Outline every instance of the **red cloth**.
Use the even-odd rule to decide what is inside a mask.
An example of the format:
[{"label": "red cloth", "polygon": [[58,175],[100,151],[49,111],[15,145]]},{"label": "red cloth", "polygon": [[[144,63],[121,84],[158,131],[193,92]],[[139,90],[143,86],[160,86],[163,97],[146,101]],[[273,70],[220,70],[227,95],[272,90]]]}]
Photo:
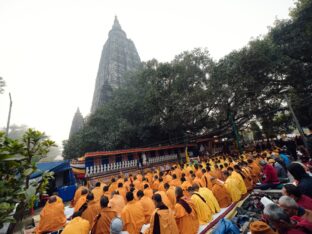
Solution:
[{"label": "red cloth", "polygon": [[312,211],[312,198],[309,197],[305,195],[301,195],[301,197],[297,202],[297,204],[305,209],[310,210]]},{"label": "red cloth", "polygon": [[[312,227],[312,223],[311,223],[304,219],[301,219],[294,228],[291,229],[285,232],[287,234],[302,234],[311,233]],[[293,217],[292,218],[294,221]]]},{"label": "red cloth", "polygon": [[263,174],[265,175],[265,179],[263,180],[263,184],[278,184],[279,182],[278,175],[277,177],[277,172],[273,166],[268,164],[264,167],[264,169]]}]

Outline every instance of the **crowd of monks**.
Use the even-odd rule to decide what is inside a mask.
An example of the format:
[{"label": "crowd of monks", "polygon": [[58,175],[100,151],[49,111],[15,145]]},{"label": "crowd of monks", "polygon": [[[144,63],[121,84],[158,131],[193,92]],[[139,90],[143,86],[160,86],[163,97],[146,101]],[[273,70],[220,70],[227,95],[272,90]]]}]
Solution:
[{"label": "crowd of monks", "polygon": [[98,180],[90,189],[82,185],[77,189],[71,205],[74,209],[74,214],[70,222],[65,226],[66,220],[64,213],[64,204],[58,196],[51,196],[41,213],[40,222],[36,229],[36,233],[43,233],[60,229],[64,227],[63,234],[83,233],[101,234],[110,233],[110,225],[113,218],[120,217],[123,223],[123,230],[131,234],[138,234],[144,224],[150,224],[144,233],[193,234],[198,233],[199,225],[208,223],[213,219],[213,215],[219,212],[221,208],[225,208],[240,200],[251,190],[259,180],[262,172],[258,162],[262,159],[260,154],[254,154],[250,153],[234,158],[227,156],[214,157],[207,160],[203,159],[198,163],[172,164],[170,170],[162,171],[153,168],[143,173],[139,171],[133,175],[125,176],[121,174],[116,178],[112,178],[108,184]]}]

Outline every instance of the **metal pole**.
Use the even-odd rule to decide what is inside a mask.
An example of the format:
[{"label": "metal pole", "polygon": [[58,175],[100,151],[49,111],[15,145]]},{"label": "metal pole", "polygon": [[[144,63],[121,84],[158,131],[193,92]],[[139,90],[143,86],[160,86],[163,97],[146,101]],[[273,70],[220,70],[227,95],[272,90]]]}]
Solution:
[{"label": "metal pole", "polygon": [[291,113],[296,126],[302,138],[305,148],[308,149],[308,145],[303,131],[297,118],[294,112],[292,107],[291,102],[288,98],[289,97],[285,94],[284,93],[284,97],[287,103],[287,105]]},{"label": "metal pole", "polygon": [[6,135],[7,137],[9,133],[9,129],[11,116],[12,102],[11,93],[9,93],[10,103],[8,116],[7,125],[6,131]]}]

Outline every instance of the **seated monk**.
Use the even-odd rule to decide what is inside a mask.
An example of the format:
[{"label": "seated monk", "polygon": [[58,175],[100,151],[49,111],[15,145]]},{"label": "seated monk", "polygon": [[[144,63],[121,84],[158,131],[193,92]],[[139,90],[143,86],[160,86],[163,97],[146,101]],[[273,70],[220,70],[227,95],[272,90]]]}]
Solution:
[{"label": "seated monk", "polygon": [[153,196],[153,200],[155,204],[156,208],[151,218],[150,227],[143,233],[146,234],[152,234],[156,233],[167,234],[179,234],[179,232],[174,216],[173,211],[166,206],[162,201],[162,198],[160,194],[154,194]]},{"label": "seated monk", "polygon": [[108,207],[112,208],[111,209],[116,211],[118,215],[119,216],[120,216],[122,211],[125,206],[125,202],[124,198],[120,195],[118,191],[114,191],[113,193],[112,191],[112,197],[109,202]]},{"label": "seated monk", "polygon": [[109,200],[108,197],[104,196],[103,195],[100,201],[101,209],[101,211],[100,212],[95,219],[93,227],[91,233],[94,234],[99,234],[110,233],[110,228],[111,222],[116,216],[117,218],[117,212],[112,209],[108,207]]},{"label": "seated monk", "polygon": [[171,203],[172,207],[173,210],[176,203],[175,188],[176,187],[171,186],[167,183],[165,183],[164,188],[165,186],[166,194]]},{"label": "seated monk", "polygon": [[89,193],[87,196],[86,208],[82,212],[81,217],[86,220],[88,220],[90,224],[90,228],[91,228],[95,218],[99,213],[100,211],[100,206],[99,201],[96,201],[94,197],[93,193]]},{"label": "seated monk", "polygon": [[101,195],[107,196],[110,200],[111,196],[111,193],[109,191],[109,186],[104,186],[103,189],[103,194]]},{"label": "seated monk", "polygon": [[81,194],[81,195],[76,203],[74,207],[74,212],[78,212],[82,206],[86,203],[87,199],[88,189],[82,189]]},{"label": "seated monk", "polygon": [[212,177],[211,179],[212,185],[213,183],[212,190],[212,191],[219,204],[220,208],[225,208],[231,205],[232,201],[231,197],[227,190],[225,189],[224,185],[221,184],[216,178]]},{"label": "seated monk", "polygon": [[94,196],[94,200],[96,201],[100,201],[100,199],[103,193],[103,191],[101,187],[101,182],[96,182],[95,187],[92,191],[92,192]]},{"label": "seated monk", "polygon": [[196,212],[198,216],[199,222],[201,224],[205,224],[212,220],[212,214],[210,209],[206,202],[206,201],[198,192],[197,193],[191,185],[188,189],[189,194],[191,195],[191,199],[194,204],[194,207]]},{"label": "seated monk", "polygon": [[126,196],[127,202],[126,206],[123,209],[121,213],[121,217],[124,225],[124,230],[128,232],[130,234],[135,234],[140,233],[142,227],[145,222],[144,210],[140,202],[135,200],[132,192],[127,192]]},{"label": "seated monk", "polygon": [[144,212],[145,220],[145,224],[151,223],[150,222],[151,216],[153,213],[155,209],[155,205],[153,201],[150,197],[145,195],[143,191],[139,190],[137,193],[137,196],[143,208]]},{"label": "seated monk", "polygon": [[199,222],[195,208],[193,202],[188,198],[183,195],[183,191],[181,187],[176,187],[175,189],[176,199],[175,210],[174,208],[175,214],[175,218],[179,231],[180,234],[198,234]]},{"label": "seated monk", "polygon": [[199,191],[198,192],[206,201],[206,202],[210,209],[212,213],[213,214],[218,213],[220,211],[220,207],[218,202],[217,200],[213,194],[211,190],[205,187],[198,188],[200,187],[196,184],[194,184],[193,187],[195,191]]},{"label": "seated monk", "polygon": [[118,187],[117,190],[120,196],[121,195],[124,199],[126,202],[126,191],[127,193],[125,186],[124,188],[123,183],[118,183]]},{"label": "seated monk", "polygon": [[164,203],[168,208],[173,209],[174,207],[171,202],[166,193],[167,192],[162,191],[158,191],[154,194],[160,194],[162,198],[163,203]]},{"label": "seated monk", "polygon": [[64,213],[64,206],[63,202],[58,201],[57,196],[51,196],[46,203],[40,214],[40,220],[39,224],[36,228],[36,233],[38,234],[56,231],[62,228],[66,223],[66,217]]},{"label": "seated monk", "polygon": [[153,194],[153,190],[150,188],[148,184],[145,184],[144,187],[144,195],[149,197],[152,198]]},{"label": "seated monk", "polygon": [[175,186],[173,187],[181,186],[181,182],[180,179],[178,179],[176,174],[173,174],[172,177],[172,181],[169,182],[170,186]]},{"label": "seated monk", "polygon": [[225,180],[224,186],[229,193],[231,197],[232,201],[232,202],[236,202],[240,200],[242,196],[242,194],[240,190],[238,188],[236,181],[231,178],[229,173],[228,171],[224,171],[223,173]]},{"label": "seated monk", "polygon": [[80,217],[79,216],[79,212],[73,213],[72,220],[67,224],[62,232],[62,234],[88,234],[90,229],[90,223],[86,220]]},{"label": "seated monk", "polygon": [[81,196],[81,192],[83,189],[87,189],[88,188],[84,186],[80,186],[80,188],[79,186],[75,192],[75,194],[73,200],[71,202],[71,207],[74,207],[76,203],[80,197]]}]

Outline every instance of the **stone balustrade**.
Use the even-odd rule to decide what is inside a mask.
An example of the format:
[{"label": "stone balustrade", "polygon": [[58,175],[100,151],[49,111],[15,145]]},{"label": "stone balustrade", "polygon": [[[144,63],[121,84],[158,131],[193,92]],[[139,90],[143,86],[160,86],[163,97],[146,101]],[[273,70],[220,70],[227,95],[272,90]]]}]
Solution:
[{"label": "stone balustrade", "polygon": [[[118,170],[127,169],[137,167],[138,160],[135,159],[133,160],[107,164],[97,165],[86,167],[86,177],[92,176],[94,175],[101,174]],[[148,163],[151,164],[156,164],[164,162],[173,161],[178,159],[177,154],[170,154],[168,155],[158,156],[150,158],[147,159]]]}]

